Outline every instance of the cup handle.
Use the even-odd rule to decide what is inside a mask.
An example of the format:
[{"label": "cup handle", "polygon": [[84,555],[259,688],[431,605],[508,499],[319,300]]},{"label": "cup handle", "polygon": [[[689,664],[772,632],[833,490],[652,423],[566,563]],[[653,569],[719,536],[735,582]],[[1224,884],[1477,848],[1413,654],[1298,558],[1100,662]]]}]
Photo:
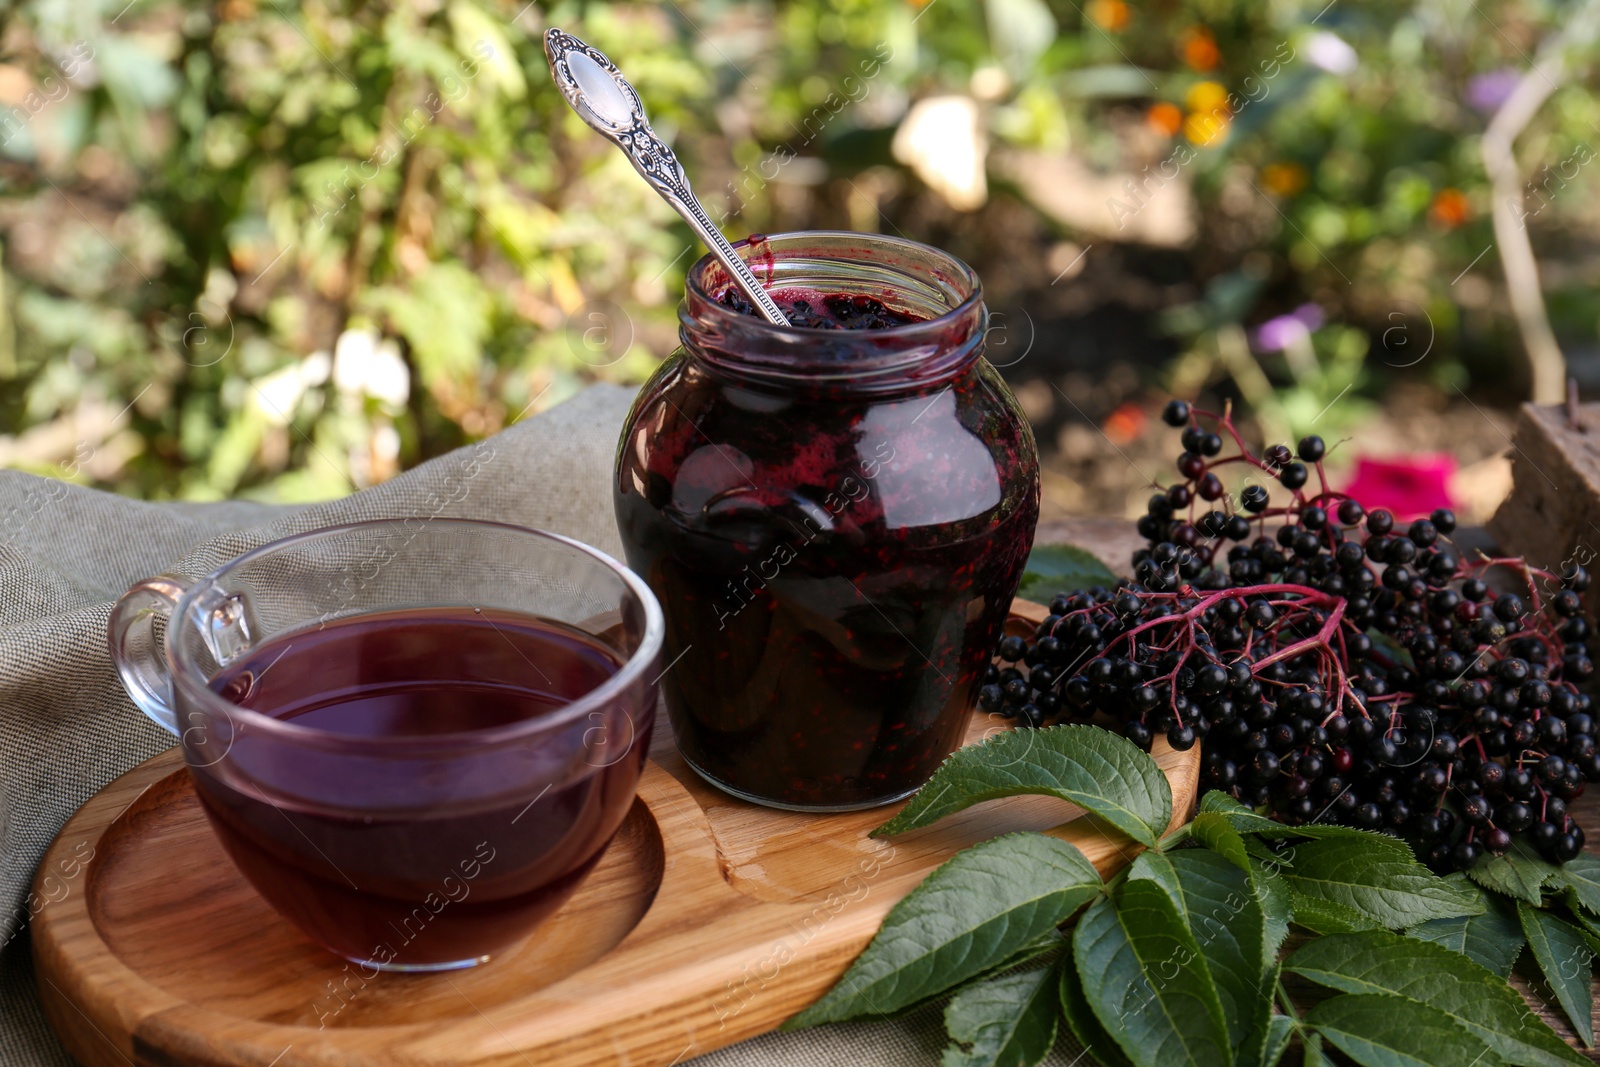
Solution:
[{"label": "cup handle", "polygon": [[179,735],[171,694],[171,676],[166,662],[164,645],[156,640],[155,623],[158,617],[169,620],[173,609],[189,587],[183,582],[170,576],[157,576],[138,582],[119,598],[111,612],[108,628],[110,653],[125,688],[138,707],[153,721],[175,736]]}]

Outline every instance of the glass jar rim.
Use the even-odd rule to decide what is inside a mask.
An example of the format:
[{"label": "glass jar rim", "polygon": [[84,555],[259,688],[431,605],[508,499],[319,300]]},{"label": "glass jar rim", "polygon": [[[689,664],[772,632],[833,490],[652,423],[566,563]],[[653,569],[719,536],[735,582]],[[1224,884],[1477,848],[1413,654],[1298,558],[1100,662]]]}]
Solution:
[{"label": "glass jar rim", "polygon": [[[851,334],[881,337],[893,337],[935,324],[944,319],[953,319],[972,304],[983,300],[981,283],[975,271],[960,259],[942,249],[906,238],[881,234],[836,230],[783,231],[769,235],[755,234],[732,243],[740,251],[758,243],[770,248],[804,240],[839,243],[842,248],[854,245],[879,247],[943,260],[950,276],[946,284],[963,284],[967,290],[958,303],[934,317],[891,327],[851,330]],[[709,252],[692,265],[686,276],[685,288],[736,320],[749,321],[774,331],[796,331],[806,335],[831,334],[837,332],[826,329],[769,323],[758,316],[744,314],[719,303],[716,296],[707,289],[705,283],[713,271],[723,272],[725,284],[732,285],[721,265]]]},{"label": "glass jar rim", "polygon": [[722,369],[739,376],[782,382],[804,382],[887,389],[966,365],[979,352],[987,318],[981,281],[971,267],[947,251],[902,237],[837,230],[810,230],[751,236],[734,244],[741,252],[759,246],[769,259],[763,267],[759,255],[745,257],[770,291],[787,288],[777,275],[785,268],[837,269],[837,277],[788,279],[801,287],[873,288],[890,297],[884,303],[927,313],[916,321],[890,327],[838,330],[775,324],[724,305],[718,299],[732,283],[723,267],[709,253],[696,261],[686,276],[684,301],[680,309],[680,335],[685,347]]},{"label": "glass jar rim", "polygon": [[173,626],[194,624],[190,614],[201,609],[200,597],[218,589],[218,580],[240,566],[286,548],[334,535],[393,526],[416,520],[405,518],[375,519],[320,527],[265,543],[238,556],[207,573],[184,593],[172,612],[165,649],[173,686],[183,686],[186,697],[211,711],[283,741],[318,749],[403,754],[491,745],[561,729],[610,704],[635,683],[656,658],[664,642],[665,622],[659,602],[642,578],[608,554],[572,538],[511,523],[477,519],[434,517],[423,520],[430,526],[505,531],[567,546],[613,573],[634,596],[644,609],[645,625],[638,645],[619,669],[598,686],[547,715],[480,730],[417,736],[356,736],[279,719],[229,701],[207,685],[196,680],[205,676],[182,640],[173,640]]}]

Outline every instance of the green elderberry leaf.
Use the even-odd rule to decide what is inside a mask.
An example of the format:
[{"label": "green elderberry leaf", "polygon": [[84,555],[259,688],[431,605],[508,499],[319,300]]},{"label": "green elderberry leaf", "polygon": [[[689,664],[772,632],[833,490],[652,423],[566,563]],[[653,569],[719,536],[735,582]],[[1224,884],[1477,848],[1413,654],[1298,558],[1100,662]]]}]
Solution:
[{"label": "green elderberry leaf", "polygon": [[1243,1040],[1239,1045],[1235,1060],[1235,1067],[1270,1067],[1280,1060],[1287,1046],[1294,1023],[1289,1017],[1275,1013],[1273,993],[1277,986],[1280,975],[1279,965],[1275,961],[1261,982],[1261,995],[1255,998],[1252,1005],[1253,1016]]},{"label": "green elderberry leaf", "polygon": [[[1259,1067],[1274,1067],[1281,1062],[1290,1042],[1295,1026],[1293,1020],[1284,1015],[1276,1014],[1271,1016],[1269,1031],[1262,1049]],[[1321,1057],[1320,1045],[1315,1049],[1319,1060],[1313,1061],[1309,1044],[1302,1067],[1312,1067],[1314,1062],[1325,1062]],[[1251,1067],[1241,1060],[1238,1067]]]},{"label": "green elderberry leaf", "polygon": [[1409,855],[1411,850],[1401,839],[1353,827],[1315,822],[1292,826],[1260,815],[1225,793],[1210,790],[1202,798],[1198,808],[1200,815],[1221,816],[1246,839],[1285,840],[1298,838],[1325,839],[1339,837],[1359,840],[1375,847],[1402,851]]},{"label": "green elderberry leaf", "polygon": [[1054,795],[1093,813],[1142,844],[1153,846],[1172,818],[1172,786],[1154,760],[1128,740],[1101,728],[1084,725],[1062,725],[1039,729],[1007,731],[952,753],[900,814],[873,832],[873,836],[889,836],[921,828],[981,801],[1022,794]]},{"label": "green elderberry leaf", "polygon": [[1113,586],[1119,579],[1098,557],[1083,549],[1067,544],[1035,546],[1028,557],[1018,597],[1045,604],[1059,592],[1070,593],[1095,586]]},{"label": "green elderberry leaf", "polygon": [[1294,867],[1281,874],[1292,890],[1302,896],[1332,901],[1361,913],[1385,927],[1402,928],[1432,919],[1482,913],[1485,904],[1475,894],[1432,873],[1409,855],[1387,848],[1375,848],[1361,839],[1341,836],[1295,844]]},{"label": "green elderberry leaf", "polygon": [[1087,999],[1075,965],[1069,959],[1061,974],[1060,997],[1063,1014],[1073,1034],[1088,1056],[1104,1067],[1132,1067],[1132,1063],[1096,1017]]},{"label": "green elderberry leaf", "polygon": [[1252,861],[1250,870],[1252,886],[1262,907],[1266,922],[1262,964],[1264,971],[1275,964],[1280,948],[1287,937],[1293,912],[1292,894],[1286,882],[1280,877],[1277,869]]},{"label": "green elderberry leaf", "polygon": [[[1500,894],[1486,893],[1467,882],[1469,886],[1482,895],[1485,905],[1483,914],[1431,920],[1404,931],[1409,936],[1438,944],[1466,956],[1493,973],[1503,978],[1507,977],[1526,943],[1513,903]],[[1459,875],[1451,875],[1445,880],[1455,880]]]},{"label": "green elderberry leaf", "polygon": [[1569,889],[1580,906],[1590,914],[1600,916],[1600,856],[1585,852],[1561,865],[1545,884],[1554,889]]},{"label": "green elderberry leaf", "polygon": [[1257,813],[1226,793],[1212,789],[1203,795],[1198,807],[1199,813],[1221,815],[1238,831],[1245,833],[1282,828],[1280,824]]},{"label": "green elderberry leaf", "polygon": [[1326,936],[1309,941],[1287,960],[1286,970],[1343,993],[1388,994],[1409,998],[1437,1009],[1484,1042],[1508,1063],[1537,1067],[1589,1063],[1527,1009],[1525,1002],[1501,977],[1442,946],[1382,931]]},{"label": "green elderberry leaf", "polygon": [[944,1050],[940,1067],[1033,1067],[1047,1056],[1055,1039],[1058,1021],[1059,974],[1062,967],[1069,965],[1064,957],[1055,966],[998,977],[970,985],[957,992],[945,1009],[943,1022],[953,1043]]},{"label": "green elderberry leaf", "polygon": [[1542,902],[1542,887],[1556,875],[1560,868],[1546,860],[1520,837],[1514,837],[1511,849],[1502,856],[1490,856],[1480,861],[1467,872],[1471,879],[1484,888],[1516,898],[1537,906]]},{"label": "green elderberry leaf", "polygon": [[1164,888],[1191,932],[1213,980],[1222,1008],[1231,1047],[1241,1044],[1258,1014],[1258,1003],[1264,999],[1270,1004],[1272,987],[1263,985],[1263,946],[1266,935],[1266,918],[1252,886],[1249,874],[1217,854],[1204,849],[1188,849],[1168,855],[1152,852],[1141,853],[1129,870],[1129,879],[1147,878]]},{"label": "green elderberry leaf", "polygon": [[1291,892],[1291,901],[1294,923],[1319,935],[1342,934],[1383,929],[1382,924],[1354,908],[1334,900]]},{"label": "green elderberry leaf", "polygon": [[1421,1003],[1392,995],[1340,995],[1325,1001],[1306,1012],[1304,1022],[1363,1067],[1441,1067],[1446,1064],[1476,1067],[1498,1067],[1506,1062],[1476,1036],[1456,1024],[1445,1013]]},{"label": "green elderberry leaf", "polygon": [[1096,1018],[1136,1067],[1164,1067],[1176,1063],[1200,1067],[1228,1067],[1234,1062],[1218,994],[1198,945],[1166,889],[1148,878],[1127,880],[1114,897],[1097,900],[1079,921],[1074,936],[1074,962],[1087,1000]]},{"label": "green elderberry leaf", "polygon": [[928,875],[920,885],[891,909],[878,933],[837,984],[817,1002],[784,1025],[790,1029],[865,1015],[889,1014],[925,1000],[1018,957],[1103,890],[1099,873],[1074,846],[1047,835],[1022,831],[965,848]]},{"label": "green elderberry leaf", "polygon": [[1520,900],[1517,907],[1522,928],[1535,959],[1575,1031],[1588,1047],[1594,1046],[1591,970],[1594,953],[1582,931],[1550,912],[1531,907]]},{"label": "green elderberry leaf", "polygon": [[1201,812],[1190,822],[1190,835],[1195,841],[1222,856],[1230,862],[1243,869],[1249,869],[1249,852],[1243,837],[1224,814],[1217,812]]}]

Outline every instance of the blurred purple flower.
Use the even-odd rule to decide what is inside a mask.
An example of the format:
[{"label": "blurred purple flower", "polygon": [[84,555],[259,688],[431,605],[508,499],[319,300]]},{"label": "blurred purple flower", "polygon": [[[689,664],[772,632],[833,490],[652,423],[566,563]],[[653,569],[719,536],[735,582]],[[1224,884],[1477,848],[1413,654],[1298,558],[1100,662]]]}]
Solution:
[{"label": "blurred purple flower", "polygon": [[1323,325],[1325,318],[1322,309],[1314,303],[1307,303],[1297,308],[1292,312],[1269,319],[1257,328],[1255,339],[1257,348],[1266,352],[1282,351],[1299,338],[1305,337]]},{"label": "blurred purple flower", "polygon": [[1503,68],[1498,70],[1473,76],[1469,81],[1465,95],[1467,102],[1476,109],[1487,114],[1493,114],[1505,103],[1521,80],[1521,76],[1515,69]]}]

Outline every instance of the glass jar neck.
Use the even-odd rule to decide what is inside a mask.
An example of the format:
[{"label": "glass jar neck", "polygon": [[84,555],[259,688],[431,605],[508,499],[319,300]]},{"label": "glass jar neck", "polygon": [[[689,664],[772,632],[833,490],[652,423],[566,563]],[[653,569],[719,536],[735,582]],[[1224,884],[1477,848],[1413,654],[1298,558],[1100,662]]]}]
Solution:
[{"label": "glass jar neck", "polygon": [[834,330],[775,325],[720,303],[733,285],[725,269],[707,254],[690,269],[680,313],[680,337],[688,355],[715,374],[786,392],[871,393],[913,392],[942,385],[962,372],[982,355],[987,315],[978,278],[964,263],[937,249],[900,238],[840,231],[806,231],[749,238],[737,245],[755,273],[777,300],[837,295],[869,297],[921,321],[884,329]]}]

